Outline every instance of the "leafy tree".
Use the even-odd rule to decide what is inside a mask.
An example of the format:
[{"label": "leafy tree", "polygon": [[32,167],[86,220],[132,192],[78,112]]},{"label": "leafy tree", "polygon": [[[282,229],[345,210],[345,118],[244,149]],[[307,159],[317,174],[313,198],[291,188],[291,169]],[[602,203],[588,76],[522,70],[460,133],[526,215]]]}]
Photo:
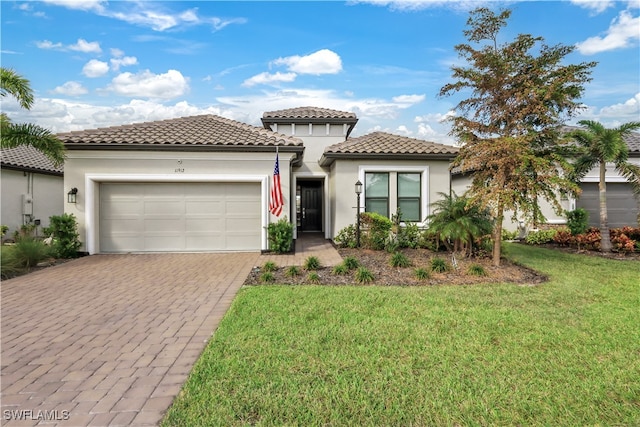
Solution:
[{"label": "leafy tree", "polygon": [[466,197],[459,197],[453,192],[451,196],[444,193],[438,193],[443,198],[432,204],[435,212],[428,217],[430,231],[434,232],[450,251],[456,252],[461,251],[466,251],[468,255],[472,253],[473,245],[473,241],[491,232],[492,228],[492,223],[488,212],[477,205],[472,205]]},{"label": "leafy tree", "polygon": [[[13,148],[23,145],[28,145],[33,147],[44,154],[57,166],[61,165],[64,161],[65,155],[65,148],[63,143],[53,134],[48,130],[34,124],[14,124],[5,113],[0,113],[0,141],[2,149]],[[12,70],[0,66],[0,96],[4,97],[8,94],[14,97],[22,108],[29,110],[34,102],[33,92],[30,86],[29,81]]]},{"label": "leafy tree", "polygon": [[588,120],[577,122],[586,128],[573,131],[569,134],[578,145],[578,156],[575,162],[575,169],[574,174],[576,181],[583,177],[595,167],[599,167],[599,196],[601,243],[601,251],[610,253],[612,245],[610,239],[606,198],[606,183],[605,176],[607,163],[613,163],[615,169],[631,183],[636,194],[640,194],[640,166],[628,162],[629,150],[624,138],[633,131],[640,128],[640,122],[630,122],[613,129],[606,128],[599,122]]},{"label": "leafy tree", "polygon": [[470,96],[456,104],[456,115],[450,119],[452,126],[451,134],[462,144],[453,166],[472,176],[472,183],[469,191],[470,201],[490,210],[495,222],[493,233],[493,265],[500,266],[502,225],[505,209],[535,222],[544,219],[537,203],[539,197],[545,198],[560,212],[561,207],[557,199],[558,191],[577,191],[577,186],[567,176],[571,166],[562,154],[564,145],[561,138],[560,125],[580,109],[581,105],[577,100],[584,90],[583,85],[588,81],[594,62],[563,66],[563,59],[575,49],[570,46],[544,44],[543,38],[520,33],[514,40],[504,44],[499,43],[499,34],[512,13],[508,9],[497,14],[486,8],[479,8],[471,12],[464,33],[470,43],[457,45],[455,49],[468,66],[452,66],[452,75],[455,81],[442,87],[439,96],[451,96],[459,92],[470,91]]}]

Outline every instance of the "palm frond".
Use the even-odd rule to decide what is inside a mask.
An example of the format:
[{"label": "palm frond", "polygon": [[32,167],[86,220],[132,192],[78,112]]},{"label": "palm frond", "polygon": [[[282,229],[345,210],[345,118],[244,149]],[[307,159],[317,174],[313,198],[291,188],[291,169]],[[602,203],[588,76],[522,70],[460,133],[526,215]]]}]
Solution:
[{"label": "palm frond", "polygon": [[2,148],[14,148],[23,145],[28,145],[33,147],[45,155],[53,162],[55,166],[59,166],[63,164],[65,159],[65,148],[63,142],[48,130],[37,125],[33,124],[14,124],[7,120],[3,119],[1,123],[1,130],[0,143]]}]

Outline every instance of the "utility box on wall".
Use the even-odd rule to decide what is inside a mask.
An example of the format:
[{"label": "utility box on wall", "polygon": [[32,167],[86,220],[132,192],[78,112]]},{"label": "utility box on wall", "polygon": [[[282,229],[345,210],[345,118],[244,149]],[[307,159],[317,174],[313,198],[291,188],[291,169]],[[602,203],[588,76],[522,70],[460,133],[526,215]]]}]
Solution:
[{"label": "utility box on wall", "polygon": [[23,215],[33,215],[33,198],[31,194],[23,194],[22,197],[22,211]]}]

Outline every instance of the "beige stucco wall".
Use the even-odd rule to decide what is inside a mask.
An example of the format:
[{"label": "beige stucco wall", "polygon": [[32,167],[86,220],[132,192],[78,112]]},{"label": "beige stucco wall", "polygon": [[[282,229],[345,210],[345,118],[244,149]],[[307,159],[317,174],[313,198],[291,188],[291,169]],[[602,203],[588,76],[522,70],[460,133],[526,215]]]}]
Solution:
[{"label": "beige stucco wall", "polygon": [[[94,253],[99,247],[99,191],[101,182],[234,182],[243,181],[262,183],[264,212],[263,225],[277,221],[276,217],[268,213],[268,198],[275,161],[275,152],[255,153],[193,152],[115,151],[68,150],[65,166],[64,193],[74,187],[78,189],[77,204],[65,204],[65,212],[74,214],[78,220],[80,237],[83,242],[82,250]],[[295,154],[280,152],[279,156],[282,188],[285,204],[281,218],[285,215],[291,217],[290,163]]]},{"label": "beige stucco wall", "polygon": [[[364,173],[369,172],[381,171],[394,172],[423,172],[422,201],[422,217],[426,218],[431,212],[431,204],[440,199],[439,192],[448,194],[450,180],[448,160],[424,160],[420,161],[406,160],[375,160],[369,161],[357,160],[337,160],[331,165],[330,178],[331,183],[330,192],[332,226],[331,233],[331,238],[335,237],[340,230],[356,221],[356,213],[357,197],[355,193],[355,183],[359,180],[364,184]],[[395,214],[397,206],[397,187],[392,173],[389,189],[390,193],[390,213]],[[364,189],[361,198],[361,211],[364,211],[365,197]]]},{"label": "beige stucco wall", "polygon": [[[11,227],[5,237],[11,237],[20,226],[38,218],[42,222],[37,232],[42,233],[42,227],[49,227],[49,217],[56,215],[61,215],[64,211],[64,204],[65,196],[63,190],[63,177],[61,176],[19,171],[7,169],[1,169],[1,216],[0,223]],[[23,215],[23,194],[31,194],[33,215],[30,219]]]}]

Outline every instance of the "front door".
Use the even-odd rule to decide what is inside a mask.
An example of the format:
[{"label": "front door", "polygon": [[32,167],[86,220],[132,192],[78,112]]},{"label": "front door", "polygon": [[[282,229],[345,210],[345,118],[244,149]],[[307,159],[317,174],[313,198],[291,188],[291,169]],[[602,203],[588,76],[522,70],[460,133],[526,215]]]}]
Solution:
[{"label": "front door", "polygon": [[299,213],[301,220],[301,231],[306,232],[317,232],[322,231],[322,183],[312,181],[306,182],[307,181],[300,183],[301,208]]}]

